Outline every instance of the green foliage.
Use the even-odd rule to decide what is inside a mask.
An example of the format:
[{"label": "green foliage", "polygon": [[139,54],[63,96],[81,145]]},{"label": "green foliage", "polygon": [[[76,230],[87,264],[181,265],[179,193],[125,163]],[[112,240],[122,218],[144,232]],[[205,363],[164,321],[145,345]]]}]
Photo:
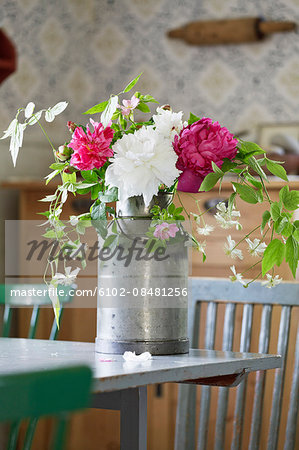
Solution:
[{"label": "green foliage", "polygon": [[107,106],[108,102],[107,100],[96,105],[89,109],[85,112],[82,114],[86,114],[90,115],[98,113],[104,111]]},{"label": "green foliage", "polygon": [[265,158],[266,162],[267,169],[274,175],[286,181],[288,181],[288,178],[285,170],[281,165],[282,163]]},{"label": "green foliage", "polygon": [[294,278],[296,277],[296,269],[297,271],[299,253],[298,248],[298,242],[293,236],[289,236],[286,242],[286,254],[285,258],[287,263],[288,263]]},{"label": "green foliage", "polygon": [[237,193],[239,194],[241,199],[248,203],[253,204],[255,204],[259,202],[259,198],[256,191],[251,187],[246,185],[235,182],[232,182],[232,184],[235,188]]},{"label": "green foliage", "polygon": [[142,74],[141,72],[140,74],[129,83],[121,93],[126,93],[128,92],[135,86]]},{"label": "green foliage", "polygon": [[276,265],[280,266],[285,256],[285,246],[281,240],[277,239],[273,239],[268,245],[264,253],[262,263],[262,274],[263,276]]},{"label": "green foliage", "polygon": [[295,210],[298,208],[299,202],[299,191],[294,191],[296,190],[289,191],[289,187],[288,186],[284,186],[280,191],[279,193],[279,197],[282,202],[283,202],[284,207],[288,210]]},{"label": "green foliage", "polygon": [[206,176],[201,184],[200,189],[199,187],[199,192],[205,191],[206,192],[211,190],[216,184],[221,177],[222,179],[222,175],[220,175],[217,173],[211,172]]},{"label": "green foliage", "polygon": [[189,117],[188,124],[189,125],[190,125],[198,121],[199,119],[200,121],[200,117],[197,116],[192,113],[191,112]]}]

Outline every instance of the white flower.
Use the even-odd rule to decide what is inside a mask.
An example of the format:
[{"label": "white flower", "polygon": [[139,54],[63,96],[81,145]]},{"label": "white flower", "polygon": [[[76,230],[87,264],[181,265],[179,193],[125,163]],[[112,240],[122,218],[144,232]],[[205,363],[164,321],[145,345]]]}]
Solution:
[{"label": "white flower", "polygon": [[235,218],[240,217],[240,212],[236,210],[234,206],[232,208],[231,213],[229,210],[226,206],[224,202],[221,202],[216,205],[217,210],[218,210],[214,217],[219,224],[222,228],[227,229],[232,227],[235,226],[237,230],[241,230],[242,226],[237,219]]},{"label": "white flower", "polygon": [[175,179],[179,176],[180,172],[176,167],[177,156],[172,147],[170,140],[164,138],[154,130],[152,126],[140,128],[133,134],[125,135],[113,145],[114,157],[109,160],[113,163],[108,168],[106,172],[106,184],[118,187],[121,201],[133,196],[143,195],[146,207],[158,192],[160,184],[164,184],[169,187],[174,183]]},{"label": "white flower", "polygon": [[242,252],[240,249],[234,248],[236,244],[235,245],[235,241],[231,238],[230,234],[227,238],[227,242],[224,247],[225,247],[225,251],[226,255],[233,257],[231,258],[235,258],[237,257],[242,260],[243,258]]},{"label": "white flower", "polygon": [[243,276],[241,274],[237,273],[236,272],[235,266],[234,265],[230,267],[230,268],[233,273],[233,275],[229,277],[232,282],[236,282],[237,281],[241,283],[242,285],[246,285],[246,283],[243,279]]},{"label": "white flower", "polygon": [[183,127],[182,117],[184,112],[175,113],[170,110],[166,110],[158,106],[157,110],[157,114],[152,116],[155,124],[156,131],[164,137],[173,141],[175,135],[180,133]]},{"label": "white flower", "polygon": [[196,214],[191,212],[192,217],[193,216],[196,223],[196,224],[200,225],[201,220],[200,216]]},{"label": "white flower", "polygon": [[249,246],[249,253],[253,255],[254,256],[260,256],[265,250],[267,246],[265,243],[261,242],[260,241],[259,239],[255,238],[253,241],[253,242],[248,238],[245,239]]},{"label": "white flower", "polygon": [[196,249],[202,253],[205,254],[206,242],[207,241],[202,241],[204,242],[197,242]]},{"label": "white flower", "polygon": [[55,283],[67,286],[72,285],[76,279],[77,275],[80,270],[80,268],[76,268],[73,270],[72,271],[72,267],[66,267],[65,270],[65,274],[59,273],[57,273],[53,276],[52,281],[56,282]]},{"label": "white flower", "polygon": [[269,274],[266,274],[267,280],[263,281],[262,282],[261,284],[266,287],[269,288],[275,287],[277,285],[281,283],[282,279],[281,277],[280,279],[278,275],[274,276],[276,277],[271,277],[273,276]]},{"label": "white flower", "polygon": [[214,230],[214,227],[208,224],[205,224],[204,227],[197,227],[197,232],[198,234],[207,236],[208,235]]}]

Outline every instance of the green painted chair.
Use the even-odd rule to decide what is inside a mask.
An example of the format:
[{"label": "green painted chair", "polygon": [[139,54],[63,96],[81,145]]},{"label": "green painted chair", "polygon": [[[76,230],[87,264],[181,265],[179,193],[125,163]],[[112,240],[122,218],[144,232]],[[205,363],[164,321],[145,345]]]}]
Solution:
[{"label": "green painted chair", "polygon": [[[45,284],[0,284],[0,305],[4,305],[3,321],[2,326],[2,337],[11,337],[11,328],[13,315],[20,307],[29,307],[32,309],[29,327],[27,337],[31,339],[35,338],[38,325],[38,321],[41,308],[47,306],[51,307],[52,303],[47,291]],[[58,290],[63,290],[64,294],[60,296],[61,308],[59,318],[60,324],[64,309],[64,305],[72,301],[75,293],[76,285],[71,286],[59,286]],[[15,423],[10,432],[8,448],[15,448],[11,445],[17,441],[21,422]],[[53,321],[49,337],[49,340],[56,340],[58,333],[58,328],[53,312]],[[31,420],[28,427],[33,438],[35,429],[37,424],[37,420]]]},{"label": "green painted chair", "polygon": [[[51,301],[47,292],[46,284],[0,284],[0,304],[4,305],[3,323],[2,330],[2,337],[10,337],[12,319],[15,309],[19,307],[31,307],[32,309],[30,324],[27,337],[30,338],[35,338],[41,308],[47,306],[51,307]],[[72,301],[75,291],[76,286],[59,286],[59,291],[63,289],[64,295],[60,296],[61,309],[59,319],[61,320],[64,309],[64,305]],[[50,340],[54,340],[57,338],[58,330],[57,324],[53,313],[53,322],[49,338]]]},{"label": "green painted chair", "polygon": [[55,450],[60,450],[64,448],[66,440],[66,436],[67,424],[70,412],[82,409],[89,406],[90,396],[90,390],[92,375],[91,369],[84,366],[73,367],[18,374],[5,375],[0,377],[0,422],[9,422],[11,425],[11,438],[6,450],[14,450],[17,444],[19,424],[22,419],[29,419],[29,422],[23,444],[23,450],[30,450],[33,440],[36,422],[40,418],[46,416],[54,417],[55,429],[52,438],[51,447],[46,447]]}]

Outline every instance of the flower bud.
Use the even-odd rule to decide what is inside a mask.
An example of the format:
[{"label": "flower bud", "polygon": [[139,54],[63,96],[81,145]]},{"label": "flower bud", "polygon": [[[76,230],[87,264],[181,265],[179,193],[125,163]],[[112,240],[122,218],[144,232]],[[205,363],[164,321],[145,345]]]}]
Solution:
[{"label": "flower bud", "polygon": [[73,122],[72,121],[68,121],[67,124],[67,126],[70,132],[73,133],[77,127],[77,125]]},{"label": "flower bud", "polygon": [[59,145],[57,152],[56,150],[56,155],[60,161],[65,161],[70,158],[71,154],[73,153],[72,149],[71,149],[66,145],[61,145],[60,147]]},{"label": "flower bud", "polygon": [[172,111],[172,109],[170,105],[168,104],[164,104],[166,105],[162,105],[161,108],[161,109],[165,110]]}]

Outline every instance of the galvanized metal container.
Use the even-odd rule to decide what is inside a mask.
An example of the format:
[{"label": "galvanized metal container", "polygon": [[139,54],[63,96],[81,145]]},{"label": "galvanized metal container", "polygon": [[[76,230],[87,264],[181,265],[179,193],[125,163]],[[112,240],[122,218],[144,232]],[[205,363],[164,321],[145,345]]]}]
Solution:
[{"label": "galvanized metal container", "polygon": [[[98,301],[96,351],[102,353],[110,353],[121,354],[127,351],[134,351],[140,353],[147,351],[154,355],[184,353],[189,352],[189,346],[187,325],[188,301],[188,249],[185,244],[186,238],[183,229],[180,229],[178,242],[168,245],[162,256],[162,250],[153,256],[153,252],[147,252],[146,245],[148,239],[147,234],[151,220],[150,211],[154,204],[158,204],[163,208],[168,206],[172,199],[172,194],[160,193],[152,201],[148,207],[144,206],[143,197],[133,197],[117,204],[119,242],[113,254],[99,262],[98,276],[99,290]],[[126,256],[131,254],[131,260]]]}]

